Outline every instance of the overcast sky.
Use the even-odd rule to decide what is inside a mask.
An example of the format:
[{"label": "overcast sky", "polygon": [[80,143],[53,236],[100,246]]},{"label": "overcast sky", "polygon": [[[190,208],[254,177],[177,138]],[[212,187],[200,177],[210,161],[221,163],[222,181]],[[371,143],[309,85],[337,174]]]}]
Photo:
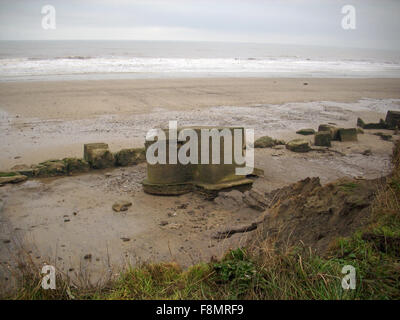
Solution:
[{"label": "overcast sky", "polygon": [[[274,43],[394,49],[400,50],[400,0],[264,0],[131,0],[8,0],[0,0],[0,39],[5,40],[89,39],[154,40],[228,41]],[[344,30],[341,26],[342,15],[341,10],[345,4],[352,4],[356,10],[356,30]],[[41,25],[43,15],[41,13],[42,5],[54,5],[56,12],[56,30],[44,30]]]}]

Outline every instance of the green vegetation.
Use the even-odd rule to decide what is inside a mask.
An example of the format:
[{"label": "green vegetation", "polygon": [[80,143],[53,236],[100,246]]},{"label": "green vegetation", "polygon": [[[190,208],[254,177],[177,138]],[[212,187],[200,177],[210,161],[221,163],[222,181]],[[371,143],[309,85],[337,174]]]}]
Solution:
[{"label": "green vegetation", "polygon": [[10,177],[18,175],[18,173],[14,172],[0,172],[0,177]]},{"label": "green vegetation", "polygon": [[[307,248],[289,248],[285,251],[277,251],[271,238],[269,242],[261,241],[246,249],[238,249],[228,252],[221,261],[198,264],[185,270],[173,263],[146,264],[126,270],[116,279],[96,288],[86,289],[69,285],[67,281],[60,279],[56,290],[42,290],[40,284],[41,278],[36,269],[26,266],[22,270],[19,290],[12,296],[6,298],[17,299],[400,299],[400,144],[397,142],[393,156],[394,170],[376,194],[372,209],[372,218],[369,225],[348,238],[337,239],[330,247],[329,252],[324,256],[315,255]],[[341,271],[344,265],[351,265],[356,268],[356,290],[343,290],[341,284],[343,275]],[[353,190],[358,184],[349,183],[342,186],[346,192]]]}]

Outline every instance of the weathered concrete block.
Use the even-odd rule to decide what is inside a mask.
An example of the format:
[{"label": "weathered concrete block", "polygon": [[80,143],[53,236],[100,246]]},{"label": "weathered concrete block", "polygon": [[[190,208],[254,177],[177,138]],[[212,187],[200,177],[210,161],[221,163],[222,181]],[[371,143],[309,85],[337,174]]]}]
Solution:
[{"label": "weathered concrete block", "polygon": [[146,159],[145,149],[143,148],[133,148],[129,149],[123,149],[119,151],[114,154],[116,165],[122,166],[135,165],[139,163],[144,162]]},{"label": "weathered concrete block", "polygon": [[400,111],[394,111],[390,110],[389,112],[388,110],[386,117],[386,121],[385,121],[389,129],[395,129],[396,127],[400,127]]},{"label": "weathered concrete block", "polygon": [[338,136],[340,141],[344,142],[353,141],[357,141],[357,132],[356,128],[339,128],[338,131]]},{"label": "weathered concrete block", "polygon": [[331,140],[338,140],[338,128],[335,127],[331,125],[327,124],[321,124],[318,129],[318,133],[319,132],[329,131],[331,134]]},{"label": "weathered concrete block", "polygon": [[296,131],[297,134],[306,135],[313,135],[315,132],[315,130],[311,128],[306,128],[308,129],[303,129]]},{"label": "weathered concrete block", "polygon": [[286,144],[286,148],[294,152],[307,152],[311,150],[309,143],[307,140],[299,139],[295,139],[290,141]]},{"label": "weathered concrete block", "polygon": [[332,138],[331,133],[330,131],[320,131],[315,134],[314,142],[315,146],[323,146],[330,147]]},{"label": "weathered concrete block", "polygon": [[84,145],[84,160],[88,162],[91,167],[97,169],[101,169],[111,167],[115,165],[115,160],[113,155],[108,149],[108,145],[104,143],[91,143]]},{"label": "weathered concrete block", "polygon": [[388,126],[386,122],[382,119],[380,119],[379,123],[366,123],[360,118],[358,118],[357,121],[357,126],[362,128],[365,129],[384,129],[388,128]]}]

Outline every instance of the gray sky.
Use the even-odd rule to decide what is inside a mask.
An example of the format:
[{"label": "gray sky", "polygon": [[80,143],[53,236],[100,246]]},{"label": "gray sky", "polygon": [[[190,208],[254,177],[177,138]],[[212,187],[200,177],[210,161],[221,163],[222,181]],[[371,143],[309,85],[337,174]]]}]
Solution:
[{"label": "gray sky", "polygon": [[[255,42],[374,48],[393,49],[400,50],[400,0],[241,0],[106,0],[0,0],[0,39],[5,40],[91,39],[142,40],[178,40]],[[41,26],[42,17],[41,10],[42,6],[47,4],[55,6],[57,30],[44,30]],[[356,30],[344,30],[341,26],[342,15],[341,10],[345,4],[352,4],[356,10]]]}]

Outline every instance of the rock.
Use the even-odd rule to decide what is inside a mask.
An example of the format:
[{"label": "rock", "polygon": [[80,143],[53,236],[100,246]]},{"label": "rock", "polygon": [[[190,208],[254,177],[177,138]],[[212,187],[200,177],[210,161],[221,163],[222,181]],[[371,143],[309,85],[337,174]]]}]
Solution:
[{"label": "rock", "polygon": [[12,171],[16,171],[23,175],[30,177],[33,177],[35,172],[34,171],[32,168],[24,164],[20,164],[22,165],[16,165],[11,168]]},{"label": "rock", "polygon": [[116,165],[122,166],[135,165],[146,160],[145,152],[145,148],[133,148],[129,149],[123,149],[118,152],[114,154]]},{"label": "rock", "polygon": [[400,127],[400,111],[393,111],[391,110],[387,112],[385,123],[386,122],[388,128],[391,129],[395,129],[396,127]]},{"label": "rock", "polygon": [[166,220],[160,222],[160,226],[164,226],[168,225],[168,221],[164,221]]},{"label": "rock", "polygon": [[21,175],[17,173],[11,172],[7,173],[1,172],[0,175],[0,186],[9,183],[17,183],[25,181],[28,177],[24,175]]},{"label": "rock", "polygon": [[92,254],[86,254],[84,257],[85,260],[91,260],[92,258]]},{"label": "rock", "polygon": [[331,132],[329,131],[320,131],[315,134],[315,137],[314,142],[315,146],[320,146],[331,147],[331,138],[332,140]]},{"label": "rock", "polygon": [[126,237],[121,237],[121,239],[123,242],[127,242],[131,240],[130,238]]},{"label": "rock", "polygon": [[295,132],[298,134],[305,135],[313,135],[315,132],[315,130],[310,128],[306,129],[302,129]]},{"label": "rock", "polygon": [[357,134],[364,134],[364,130],[360,128],[357,128]]},{"label": "rock", "polygon": [[84,145],[84,160],[88,162],[91,167],[97,169],[101,169],[110,167],[114,166],[115,160],[113,154],[109,150],[107,144],[103,143],[91,143]]},{"label": "rock", "polygon": [[264,175],[264,170],[259,168],[253,167],[253,169],[252,173],[247,175],[249,177],[263,177]]},{"label": "rock", "polygon": [[359,116],[357,119],[357,126],[363,128],[364,128],[365,124],[365,123]]},{"label": "rock", "polygon": [[376,132],[378,133],[374,133],[374,135],[380,136],[382,140],[389,141],[392,139],[392,135],[383,133],[381,132]]},{"label": "rock", "polygon": [[295,139],[290,141],[286,144],[286,148],[294,152],[307,152],[311,150],[310,146],[308,141],[303,139]]},{"label": "rock", "polygon": [[128,209],[132,204],[132,202],[126,201],[119,201],[115,203],[114,204],[112,207],[113,210],[117,212],[125,211],[129,210]]},{"label": "rock", "polygon": [[277,143],[275,142],[278,142],[274,139],[268,136],[263,136],[256,140],[254,144],[254,148],[270,148],[276,145]]},{"label": "rock", "polygon": [[365,123],[361,118],[357,118],[357,126],[362,128],[365,129],[385,129],[389,127],[383,119],[380,119],[379,123]]},{"label": "rock", "polygon": [[65,158],[61,161],[63,161],[66,167],[66,169],[68,173],[83,172],[88,172],[90,169],[89,163],[86,161],[82,159],[76,158]]},{"label": "rock", "polygon": [[371,149],[367,149],[363,151],[362,154],[362,155],[369,156],[373,153],[372,152]]},{"label": "rock", "polygon": [[341,128],[339,129],[338,130],[338,136],[340,141],[345,142],[353,141],[357,141],[357,132],[356,128]]},{"label": "rock", "polygon": [[47,160],[47,161],[39,163],[38,165],[33,166],[34,174],[35,176],[42,177],[48,177],[55,176],[64,175],[68,172],[67,171],[65,163],[61,160]]}]

